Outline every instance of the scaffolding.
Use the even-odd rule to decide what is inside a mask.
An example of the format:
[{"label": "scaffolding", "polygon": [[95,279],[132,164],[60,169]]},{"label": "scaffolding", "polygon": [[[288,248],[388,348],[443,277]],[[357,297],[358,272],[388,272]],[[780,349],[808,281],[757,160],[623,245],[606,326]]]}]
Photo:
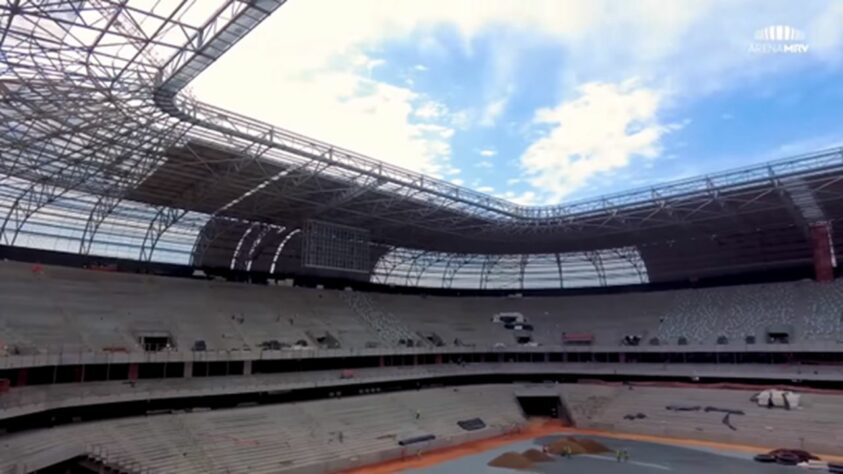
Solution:
[{"label": "scaffolding", "polygon": [[[743,268],[787,265],[810,262],[807,228],[816,221],[835,223],[843,211],[843,152],[839,147],[741,169],[553,206],[524,206],[407,170],[194,99],[187,90],[188,84],[283,4],[284,0],[69,1],[9,0],[0,9],[0,245],[41,248],[83,254],[188,264],[202,263],[210,250],[222,256],[213,265],[248,271],[273,272],[307,222],[312,219],[366,230],[372,242],[370,269],[373,281],[413,284],[432,281],[430,270],[435,268],[442,287],[476,278],[478,287],[531,287],[534,280],[555,288],[563,279],[608,284],[609,280],[642,282]],[[731,269],[709,240],[749,256]],[[170,193],[139,193],[153,183],[170,183]],[[232,157],[220,165],[208,156],[214,153]],[[291,258],[302,258],[300,236]]]}]

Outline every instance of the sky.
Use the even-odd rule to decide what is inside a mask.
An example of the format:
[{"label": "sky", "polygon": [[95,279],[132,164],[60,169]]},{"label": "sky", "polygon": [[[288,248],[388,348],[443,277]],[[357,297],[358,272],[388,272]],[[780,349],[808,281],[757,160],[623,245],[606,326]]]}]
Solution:
[{"label": "sky", "polygon": [[[201,100],[394,164],[522,204],[537,205],[564,203],[782,158],[843,144],[843,1],[835,0],[635,0],[290,0],[195,80],[189,91]],[[787,40],[764,32],[777,24]]]}]

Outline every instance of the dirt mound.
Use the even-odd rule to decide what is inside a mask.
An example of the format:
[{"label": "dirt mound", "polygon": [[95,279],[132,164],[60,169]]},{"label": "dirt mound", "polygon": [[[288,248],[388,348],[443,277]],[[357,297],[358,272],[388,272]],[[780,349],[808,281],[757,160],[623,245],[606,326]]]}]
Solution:
[{"label": "dirt mound", "polygon": [[586,438],[571,438],[578,444],[583,447],[588,454],[596,454],[608,452],[612,450],[600,442],[595,440]]},{"label": "dirt mound", "polygon": [[515,469],[527,469],[533,466],[533,462],[522,454],[515,452],[506,452],[496,457],[488,463],[488,466]]},{"label": "dirt mound", "polygon": [[553,460],[553,458],[545,453],[542,452],[536,449],[529,449],[523,452],[522,456],[526,458],[532,462],[548,462]]},{"label": "dirt mound", "polygon": [[586,438],[564,437],[551,443],[548,447],[548,451],[553,454],[562,455],[569,453],[573,455],[582,454],[598,454],[612,451],[600,442]]},{"label": "dirt mound", "polygon": [[562,455],[569,453],[574,455],[586,453],[586,450],[572,438],[561,438],[548,445],[548,451],[553,454]]}]

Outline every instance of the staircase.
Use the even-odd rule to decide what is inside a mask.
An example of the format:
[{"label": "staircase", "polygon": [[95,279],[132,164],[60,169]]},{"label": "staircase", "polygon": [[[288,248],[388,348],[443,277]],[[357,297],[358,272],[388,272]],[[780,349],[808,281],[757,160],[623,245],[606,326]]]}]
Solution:
[{"label": "staircase", "polygon": [[793,203],[807,222],[817,222],[826,220],[825,216],[817,201],[811,188],[804,182],[802,178],[783,178],[781,182],[785,191],[789,196]]},{"label": "staircase", "polygon": [[418,337],[407,327],[391,314],[385,312],[379,309],[368,295],[364,293],[354,292],[348,291],[343,294],[344,301],[358,318],[371,328],[377,336],[380,341],[390,346],[399,345],[399,341],[413,341],[414,345],[428,344],[426,341],[420,341]]}]

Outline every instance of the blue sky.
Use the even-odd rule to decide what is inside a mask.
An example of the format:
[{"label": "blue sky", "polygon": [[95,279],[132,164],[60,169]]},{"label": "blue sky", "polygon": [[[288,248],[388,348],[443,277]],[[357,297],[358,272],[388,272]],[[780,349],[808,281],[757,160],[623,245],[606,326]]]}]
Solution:
[{"label": "blue sky", "polygon": [[[561,0],[431,0],[424,2],[397,0],[290,0],[192,85],[193,93],[203,100],[390,162],[525,204],[558,203],[708,173],[843,144],[843,2],[758,0],[661,1]],[[807,53],[759,53],[750,51],[756,31],[771,25],[785,25],[803,32]]]}]

